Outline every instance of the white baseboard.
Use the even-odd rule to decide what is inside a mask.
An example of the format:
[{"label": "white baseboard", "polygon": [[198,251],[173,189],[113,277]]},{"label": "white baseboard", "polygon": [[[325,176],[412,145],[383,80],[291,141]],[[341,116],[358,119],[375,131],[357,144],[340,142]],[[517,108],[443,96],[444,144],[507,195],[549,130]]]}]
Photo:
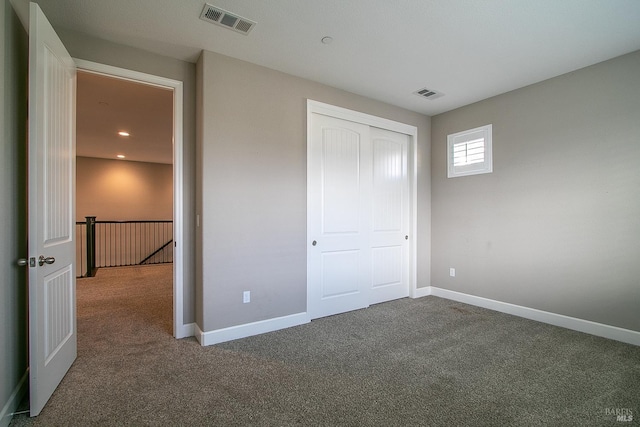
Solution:
[{"label": "white baseboard", "polygon": [[[444,289],[432,286],[416,288],[410,298],[419,298],[432,295],[476,306],[541,322],[589,334],[640,346],[640,332],[617,327],[522,306]],[[193,332],[190,336],[195,336],[201,345],[205,346],[273,331],[310,322],[307,312],[293,315],[287,316],[206,332],[202,332],[197,324],[192,324]]]},{"label": "white baseboard", "polygon": [[7,401],[3,407],[0,413],[0,427],[8,427],[13,417],[13,414],[16,410],[27,390],[28,378],[28,369],[22,377]]},{"label": "white baseboard", "polygon": [[411,296],[410,297],[416,299],[414,298],[419,298],[431,295],[431,286],[426,286],[428,287],[423,287],[414,289]]},{"label": "white baseboard", "polygon": [[200,330],[199,326],[195,324],[195,337],[202,346],[206,346],[237,339],[274,331],[304,324],[310,322],[309,315],[305,312],[296,314],[230,327],[217,330],[204,332]]},{"label": "white baseboard", "polygon": [[508,303],[462,293],[431,286],[430,289],[430,295],[436,296],[513,315],[561,327],[635,345],[640,346],[640,332],[558,314]]},{"label": "white baseboard", "polygon": [[178,339],[189,337],[192,337],[196,335],[195,330],[196,332],[196,328],[195,323],[191,323],[187,324],[184,324],[178,327],[175,332],[176,334],[175,338]]}]

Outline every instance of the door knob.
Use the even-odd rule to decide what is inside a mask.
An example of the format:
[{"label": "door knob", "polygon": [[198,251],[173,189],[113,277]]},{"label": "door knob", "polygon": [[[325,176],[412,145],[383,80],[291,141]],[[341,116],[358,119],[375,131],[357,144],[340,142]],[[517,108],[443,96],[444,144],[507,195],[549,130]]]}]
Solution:
[{"label": "door knob", "polygon": [[39,258],[39,266],[43,266],[45,263],[48,264],[52,264],[55,262],[55,258],[53,257],[47,257],[45,258],[42,254]]},{"label": "door knob", "polygon": [[315,239],[312,243],[313,246],[316,246],[317,245],[317,241]]},{"label": "door knob", "polygon": [[24,258],[18,259],[17,264],[19,266],[24,266],[35,267],[36,265],[36,261],[35,257],[28,258],[30,259]]}]

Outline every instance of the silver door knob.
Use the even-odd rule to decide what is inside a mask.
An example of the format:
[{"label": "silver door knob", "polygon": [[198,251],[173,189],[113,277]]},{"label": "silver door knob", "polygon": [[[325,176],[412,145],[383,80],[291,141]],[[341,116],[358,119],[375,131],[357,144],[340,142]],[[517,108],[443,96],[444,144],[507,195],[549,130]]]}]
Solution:
[{"label": "silver door knob", "polygon": [[312,243],[313,246],[316,246],[317,245],[317,241],[314,240]]},{"label": "silver door knob", "polygon": [[39,258],[39,266],[43,266],[45,263],[48,264],[52,264],[55,262],[55,258],[53,257],[47,257],[45,258],[42,254]]},{"label": "silver door knob", "polygon": [[32,257],[28,259],[24,258],[18,259],[17,264],[19,266],[23,266],[36,267],[36,258],[34,257]]}]

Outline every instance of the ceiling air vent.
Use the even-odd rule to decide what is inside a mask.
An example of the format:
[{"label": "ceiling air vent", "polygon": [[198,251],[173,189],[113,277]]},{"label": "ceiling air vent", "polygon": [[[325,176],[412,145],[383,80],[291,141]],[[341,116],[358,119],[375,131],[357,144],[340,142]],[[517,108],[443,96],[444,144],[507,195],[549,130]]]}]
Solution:
[{"label": "ceiling air vent", "polygon": [[424,98],[431,100],[444,96],[445,95],[441,93],[436,91],[425,88],[423,88],[413,93]]},{"label": "ceiling air vent", "polygon": [[199,19],[210,22],[246,35],[251,31],[256,24],[255,22],[237,15],[215,6],[206,3]]}]

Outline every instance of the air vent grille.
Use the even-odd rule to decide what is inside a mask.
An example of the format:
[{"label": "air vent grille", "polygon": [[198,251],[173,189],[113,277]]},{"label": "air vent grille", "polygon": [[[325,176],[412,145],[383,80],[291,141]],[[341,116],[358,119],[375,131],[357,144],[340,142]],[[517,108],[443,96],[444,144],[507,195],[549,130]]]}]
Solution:
[{"label": "air vent grille", "polygon": [[215,9],[211,7],[206,7],[209,5],[205,6],[204,16],[202,16],[208,20],[218,22],[224,13],[222,11]]},{"label": "air vent grille", "polygon": [[445,95],[441,93],[431,89],[423,88],[413,93],[424,98],[431,100],[439,98]]},{"label": "air vent grille", "polygon": [[243,19],[240,19],[236,25],[236,29],[241,32],[246,33],[248,33],[251,29],[253,27],[254,23],[247,21]]},{"label": "air vent grille", "polygon": [[255,22],[237,15],[215,6],[206,3],[200,17],[200,19],[235,31],[247,35],[253,29],[257,22]]}]

